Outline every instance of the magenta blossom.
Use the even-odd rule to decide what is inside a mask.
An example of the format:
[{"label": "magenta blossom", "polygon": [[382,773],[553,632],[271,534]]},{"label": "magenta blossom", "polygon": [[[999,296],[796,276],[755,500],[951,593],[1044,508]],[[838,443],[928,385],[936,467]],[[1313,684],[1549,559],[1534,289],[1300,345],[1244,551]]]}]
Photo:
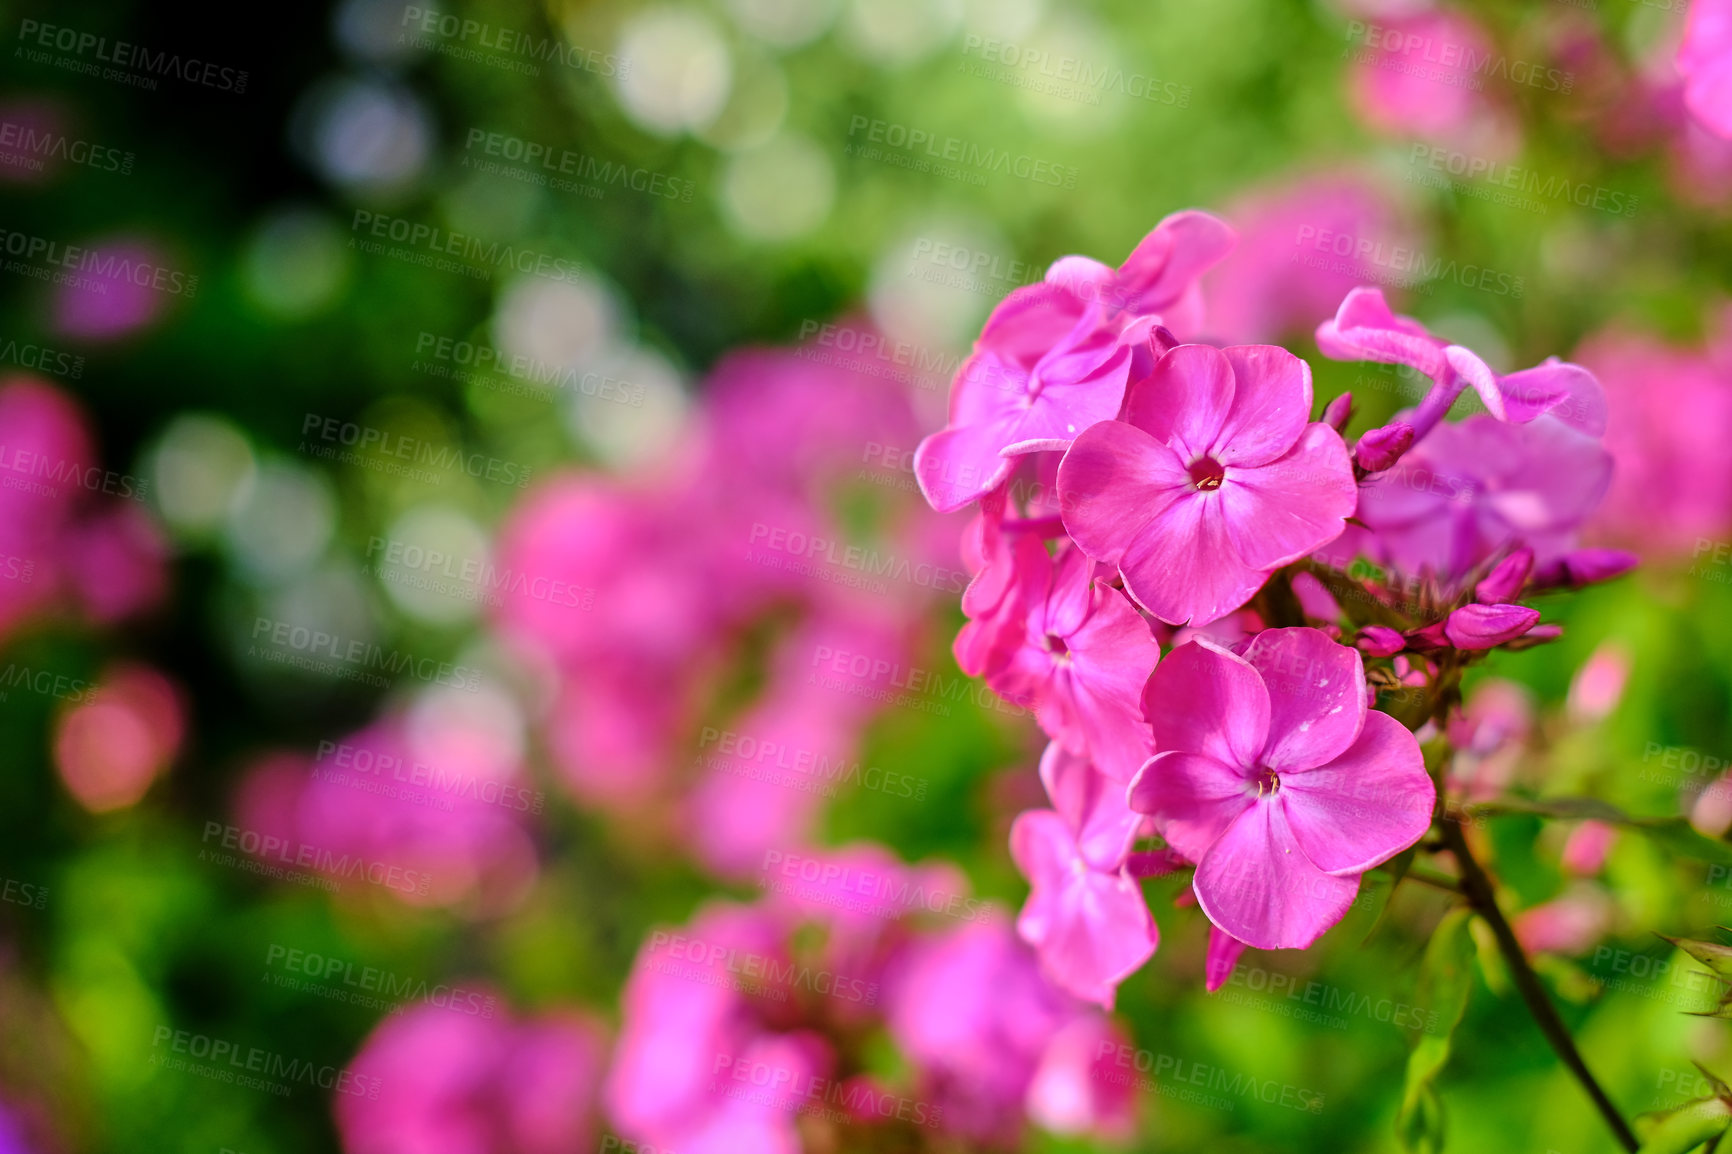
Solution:
[{"label": "magenta blossom", "polygon": [[1598,381],[1584,368],[1552,358],[1534,368],[1499,376],[1475,352],[1432,336],[1419,321],[1392,313],[1379,288],[1356,288],[1341,303],[1335,317],[1319,325],[1315,335],[1321,352],[1332,359],[1407,365],[1431,378],[1436,384],[1416,410],[1400,422],[1412,427],[1411,445],[1423,441],[1469,384],[1473,387],[1490,414],[1500,420],[1523,424],[1545,413],[1591,436],[1599,437],[1606,429],[1606,403]]},{"label": "magenta blossom", "polygon": [[1436,796],[1414,735],[1388,715],[1367,708],[1363,667],[1357,652],[1310,628],[1265,630],[1252,641],[1242,657],[1199,640],[1173,651],[1151,677],[1145,701],[1158,749],[1130,788],[1131,806],[1150,815],[1174,850],[1199,863],[1193,883],[1198,902],[1213,924],[1250,947],[1306,948],[1345,914],[1357,892],[1359,875],[1416,842],[1429,827]]},{"label": "magenta blossom", "polygon": [[1055,741],[1049,744],[1040,761],[1039,774],[1050,802],[1074,837],[1077,851],[1093,869],[1114,870],[1124,863],[1146,819],[1128,807],[1124,785],[1094,767],[1087,759],[1071,752]]},{"label": "magenta blossom", "polygon": [[1223,350],[1187,344],[1167,353],[1127,397],[1125,420],[1098,424],[1078,438],[1059,468],[1059,493],[1065,528],[1087,555],[1119,567],[1129,596],[1160,619],[1173,624],[1212,622],[1244,604],[1276,569],[1334,540],[1355,508],[1356,488],[1344,442],[1329,425],[1311,422],[1312,390],[1309,367],[1291,353],[1276,346],[1235,346]]},{"label": "magenta blossom", "polygon": [[1040,955],[1042,970],[1052,982],[1081,999],[1111,1009],[1117,985],[1143,965],[1158,947],[1159,933],[1137,883],[1122,869],[1106,871],[1093,868],[1081,853],[1065,819],[1052,810],[1031,810],[1019,815],[1011,831],[1011,851],[1019,869],[1029,881],[1032,889],[1018,920],[1018,932]]},{"label": "magenta blossom", "polygon": [[1064,257],[1052,265],[1044,282],[1016,289],[995,308],[952,386],[948,427],[922,441],[915,458],[915,476],[928,501],[940,512],[951,512],[979,498],[1006,481],[1019,454],[1066,448],[1086,427],[1117,416],[1129,380],[1173,343],[1165,326],[1176,325],[1186,332],[1200,321],[1201,299],[1196,280],[1229,252],[1236,238],[1231,229],[1209,214],[1191,211],[1170,216],[1148,234],[1117,271],[1083,256]]},{"label": "magenta blossom", "polygon": [[1685,78],[1684,101],[1690,112],[1700,124],[1721,138],[1732,140],[1732,3],[1727,0],[1691,0],[1684,39],[1677,57],[1678,70]]},{"label": "magenta blossom", "polygon": [[1513,426],[1479,413],[1460,422],[1439,424],[1425,442],[1361,488],[1357,515],[1375,538],[1360,545],[1377,561],[1413,578],[1429,571],[1444,580],[1460,579],[1507,547],[1527,546],[1542,566],[1571,552],[1580,528],[1598,504],[1611,478],[1611,460],[1597,441],[1548,417]]},{"label": "magenta blossom", "polygon": [[1096,579],[1095,566],[1081,551],[1067,546],[1053,559],[1037,544],[1018,553],[1019,567],[1012,597],[1019,609],[1020,645],[1006,651],[1002,666],[987,671],[987,683],[1005,699],[1032,707],[1043,729],[1072,752],[1089,757],[1097,768],[1118,782],[1127,782],[1151,751],[1139,703],[1142,687],[1159,656],[1159,647],[1146,622],[1119,591]]}]

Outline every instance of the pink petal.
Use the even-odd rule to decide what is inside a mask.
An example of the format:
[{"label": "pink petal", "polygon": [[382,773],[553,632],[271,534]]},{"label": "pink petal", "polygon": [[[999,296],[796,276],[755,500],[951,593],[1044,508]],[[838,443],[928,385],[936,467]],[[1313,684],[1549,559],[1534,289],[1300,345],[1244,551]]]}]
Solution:
[{"label": "pink petal", "polygon": [[1336,758],[1355,743],[1365,716],[1365,681],[1360,653],[1311,628],[1265,629],[1254,638],[1243,657],[1259,672],[1271,706],[1268,736],[1259,763],[1282,772],[1310,769]]},{"label": "pink petal", "polygon": [[1213,993],[1229,980],[1247,945],[1211,924],[1205,970],[1207,991]]},{"label": "pink petal", "polygon": [[1230,474],[1228,482],[1215,492],[1191,491],[1172,501],[1146,525],[1124,553],[1119,563],[1126,590],[1135,601],[1161,620],[1174,625],[1212,623],[1244,605],[1262,586],[1272,567],[1249,565],[1242,557],[1234,536],[1236,527],[1229,519],[1228,490],[1246,506],[1244,487],[1234,485]]},{"label": "pink petal", "polygon": [[1220,350],[1203,344],[1179,345],[1160,358],[1149,377],[1137,383],[1128,396],[1124,418],[1176,452],[1186,468],[1217,444],[1234,399],[1236,387],[1232,364]]},{"label": "pink petal", "polygon": [[1509,421],[1525,422],[1545,413],[1569,426],[1594,437],[1603,436],[1606,430],[1607,405],[1603,389],[1592,373],[1583,367],[1552,357],[1540,365],[1499,378],[1498,386],[1504,397]]},{"label": "pink petal", "polygon": [[991,349],[1025,369],[1030,369],[1053,348],[1073,332],[1085,311],[1085,304],[1059,284],[1037,283],[1016,288],[994,308],[982,329],[976,348]]},{"label": "pink petal", "polygon": [[1394,314],[1389,308],[1379,288],[1358,288],[1349,293],[1339,308],[1336,317],[1319,325],[1315,335],[1321,352],[1331,359],[1346,361],[1368,360],[1383,363],[1406,364],[1436,379],[1446,371],[1441,342],[1430,336],[1419,322]]},{"label": "pink petal", "polygon": [[1230,467],[1216,495],[1227,506],[1226,521],[1235,552],[1251,568],[1273,570],[1326,545],[1340,535],[1359,498],[1344,443],[1338,433],[1321,423],[1309,424],[1291,451],[1273,462],[1255,467]]},{"label": "pink petal", "polygon": [[1540,612],[1529,607],[1512,604],[1492,605],[1470,604],[1453,611],[1446,620],[1443,633],[1454,648],[1471,651],[1487,650],[1526,634],[1539,620]]},{"label": "pink petal", "polygon": [[1270,701],[1261,676],[1242,658],[1201,639],[1176,647],[1159,665],[1143,691],[1143,713],[1151,724],[1157,750],[1202,754],[1235,770],[1256,766],[1270,729]]},{"label": "pink petal", "polygon": [[1095,425],[1078,436],[1060,462],[1057,485],[1062,518],[1067,532],[1090,557],[1116,565],[1144,525],[1190,489],[1188,469],[1175,453],[1148,433],[1132,425],[1115,421]]},{"label": "pink petal", "polygon": [[1050,742],[1042,756],[1039,771],[1049,800],[1073,833],[1079,854],[1095,869],[1116,870],[1126,859],[1144,817],[1127,806],[1125,787],[1095,769],[1087,759],[1066,750],[1059,742]]},{"label": "pink petal", "polygon": [[1089,303],[1108,294],[1116,279],[1115,270],[1100,261],[1084,256],[1073,255],[1060,258],[1049,267],[1044,278],[1045,283],[1060,286],[1081,300]]},{"label": "pink petal", "polygon": [[1159,832],[1177,852],[1194,861],[1201,860],[1212,846],[1255,799],[1249,775],[1204,755],[1171,750],[1155,754],[1144,766],[1129,786],[1128,797],[1131,808],[1152,817]]},{"label": "pink petal", "polygon": [[1260,949],[1307,948],[1346,914],[1358,891],[1358,879],[1327,875],[1308,859],[1295,840],[1282,808],[1268,800],[1251,805],[1228,829],[1201,860],[1192,884],[1201,908],[1212,923],[1238,940]]},{"label": "pink petal", "polygon": [[987,424],[947,428],[925,438],[917,448],[914,465],[915,476],[923,494],[934,509],[942,513],[955,511],[994,488],[1008,477],[1016,462],[1000,455],[1014,425],[1008,418]]},{"label": "pink petal", "polygon": [[1126,294],[1125,307],[1139,313],[1158,312],[1177,303],[1203,273],[1225,258],[1237,243],[1237,233],[1221,219],[1203,211],[1188,210],[1169,215],[1147,234],[1117,271],[1121,291]]},{"label": "pink petal", "polygon": [[1209,455],[1222,464],[1246,467],[1268,464],[1284,454],[1294,445],[1309,424],[1313,396],[1311,372],[1306,363],[1283,347],[1264,345],[1226,347],[1221,352],[1231,366],[1234,378],[1231,403],[1215,443],[1209,447]]},{"label": "pink petal", "polygon": [[1393,466],[1411,447],[1415,438],[1415,431],[1411,425],[1403,421],[1397,421],[1371,430],[1363,434],[1354,449],[1354,460],[1358,467],[1367,473],[1381,472]]},{"label": "pink petal", "polygon": [[1367,625],[1360,628],[1356,645],[1366,655],[1374,657],[1388,657],[1400,652],[1406,645],[1405,638],[1397,631],[1388,627],[1376,625]]},{"label": "pink petal", "polygon": [[1080,998],[1111,1009],[1117,985],[1142,966],[1158,947],[1158,931],[1138,886],[1122,873],[1109,873],[1086,868],[1061,817],[1049,809],[1022,813],[1011,827],[1011,854],[1032,887],[1017,923],[1018,934],[1039,953],[1042,969],[1055,984]]},{"label": "pink petal", "polygon": [[1476,354],[1462,346],[1451,345],[1444,348],[1444,356],[1449,365],[1474,388],[1490,414],[1500,420],[1513,420],[1506,410],[1503,395],[1498,385],[1497,377],[1486,363]]},{"label": "pink petal", "polygon": [[1356,875],[1394,856],[1418,840],[1429,828],[1435,805],[1435,790],[1414,734],[1386,714],[1370,710],[1356,742],[1338,758],[1316,769],[1282,774],[1278,797],[1297,843],[1315,866],[1333,875]]},{"label": "pink petal", "polygon": [[1502,560],[1475,587],[1475,597],[1483,603],[1494,604],[1510,601],[1521,592],[1533,567],[1535,555],[1531,548],[1523,546]]}]

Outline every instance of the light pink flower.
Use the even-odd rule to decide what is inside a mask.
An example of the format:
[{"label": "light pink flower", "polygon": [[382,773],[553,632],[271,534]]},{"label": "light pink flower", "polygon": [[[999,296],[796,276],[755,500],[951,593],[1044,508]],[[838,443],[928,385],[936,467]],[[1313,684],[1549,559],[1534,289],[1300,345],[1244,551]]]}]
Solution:
[{"label": "light pink flower", "polygon": [[1095,564],[1077,548],[1066,547],[1053,559],[1038,545],[1019,552],[1015,591],[1011,595],[1020,611],[1020,643],[998,668],[986,670],[988,684],[1008,701],[1031,707],[1045,732],[1074,753],[1088,757],[1099,770],[1120,783],[1127,782],[1151,751],[1139,701],[1142,689],[1159,656],[1159,647],[1145,621],[1120,592],[1097,579]]},{"label": "light pink flower", "polygon": [[1414,736],[1392,718],[1366,708],[1365,681],[1359,654],[1312,629],[1275,629],[1258,634],[1241,657],[1198,641],[1170,653],[1150,681],[1147,706],[1158,750],[1131,787],[1131,806],[1153,816],[1163,836],[1177,852],[1198,863],[1193,889],[1210,921],[1236,939],[1256,948],[1306,948],[1344,915],[1357,892],[1359,875],[1417,841],[1429,826],[1436,797]]},{"label": "light pink flower", "polygon": [[196,284],[188,286],[184,275],[173,268],[168,257],[156,243],[140,238],[122,237],[95,242],[84,249],[87,254],[79,275],[55,287],[50,319],[54,330],[65,336],[94,341],[109,341],[132,335],[155,324],[177,296],[173,278],[179,278],[189,297]]},{"label": "light pink flower", "polygon": [[1066,750],[1060,742],[1050,742],[1042,756],[1038,772],[1049,800],[1074,837],[1077,851],[1094,869],[1114,870],[1123,864],[1146,818],[1130,809],[1126,800],[1124,782],[1117,781],[1095,768],[1085,757]]},{"label": "light pink flower", "polygon": [[1059,489],[1065,527],[1087,555],[1120,568],[1128,594],[1159,619],[1174,624],[1212,622],[1244,604],[1274,570],[1338,537],[1355,504],[1356,490],[1344,443],[1330,426],[1309,421],[1313,395],[1308,365],[1276,346],[1236,346],[1223,350],[1188,344],[1166,354],[1128,396],[1124,420],[1099,423],[1079,437],[1059,467]]},{"label": "light pink flower", "polygon": [[1406,137],[1418,136],[1464,146],[1472,144],[1475,152],[1508,152],[1512,145],[1513,128],[1504,114],[1481,93],[1478,72],[1496,51],[1488,36],[1474,21],[1459,12],[1434,9],[1355,23],[1360,33],[1350,37],[1355,63],[1350,77],[1354,108],[1365,124],[1389,136]]},{"label": "light pink flower", "polygon": [[184,733],[186,709],[183,692],[160,672],[142,665],[121,664],[107,670],[89,696],[66,711],[56,722],[53,747],[55,766],[68,789],[84,808],[101,814],[135,804],[177,756]]},{"label": "light pink flower", "polygon": [[1617,641],[1607,641],[1598,646],[1572,679],[1567,699],[1567,710],[1570,718],[1578,724],[1590,724],[1600,721],[1616,709],[1622,698],[1631,669],[1631,658],[1627,649]]},{"label": "light pink flower", "polygon": [[1129,1078],[1117,1077],[1114,1064],[1126,1042],[1123,1032],[1104,1016],[1091,1014],[1079,1017],[1060,1029],[1047,1046],[1025,1096],[1029,1118],[1047,1130],[1060,1135],[1092,1134],[1118,1140],[1130,1138],[1134,1119],[1134,1088]]},{"label": "light pink flower", "polygon": [[1722,138],[1732,140],[1732,3],[1727,0],[1691,0],[1684,39],[1678,51],[1677,65],[1686,82],[1684,97],[1686,106],[1699,123]]},{"label": "light pink flower", "polygon": [[1158,947],[1159,933],[1139,887],[1123,869],[1097,870],[1083,857],[1065,820],[1052,810],[1032,810],[1019,815],[1011,830],[1011,856],[1030,883],[1031,891],[1017,922],[1019,935],[1039,953],[1043,972],[1057,985],[1081,999],[1111,1009],[1117,985],[1143,965]]}]

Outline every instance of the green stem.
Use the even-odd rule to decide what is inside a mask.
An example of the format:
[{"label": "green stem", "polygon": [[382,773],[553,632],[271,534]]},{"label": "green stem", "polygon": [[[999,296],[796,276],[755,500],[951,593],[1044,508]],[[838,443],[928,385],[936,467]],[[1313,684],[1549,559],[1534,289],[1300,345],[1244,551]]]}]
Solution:
[{"label": "green stem", "polygon": [[1461,875],[1461,890],[1470,905],[1490,926],[1516,985],[1538,1027],[1560,1059],[1582,1085],[1624,1149],[1635,1154],[1640,1144],[1615,1106],[1588,1069],[1573,1040],[1497,904],[1490,880],[1470,851],[1460,825],[1446,820],[1439,823],[1442,839],[1458,863]]}]

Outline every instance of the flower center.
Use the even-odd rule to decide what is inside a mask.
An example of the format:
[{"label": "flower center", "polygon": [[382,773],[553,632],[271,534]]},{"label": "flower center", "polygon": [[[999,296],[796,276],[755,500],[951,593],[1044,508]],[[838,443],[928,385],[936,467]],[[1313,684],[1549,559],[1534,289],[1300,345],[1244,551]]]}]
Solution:
[{"label": "flower center", "polygon": [[1046,650],[1056,657],[1063,657],[1068,655],[1068,646],[1063,638],[1055,634],[1049,633],[1045,635],[1044,642]]},{"label": "flower center", "polygon": [[1266,795],[1273,796],[1278,790],[1280,786],[1280,780],[1278,775],[1272,768],[1263,767],[1258,771],[1257,790],[1257,796],[1260,798]]},{"label": "flower center", "polygon": [[1192,462],[1189,468],[1190,480],[1197,491],[1213,491],[1220,487],[1224,479],[1224,466],[1211,457],[1203,456]]}]

